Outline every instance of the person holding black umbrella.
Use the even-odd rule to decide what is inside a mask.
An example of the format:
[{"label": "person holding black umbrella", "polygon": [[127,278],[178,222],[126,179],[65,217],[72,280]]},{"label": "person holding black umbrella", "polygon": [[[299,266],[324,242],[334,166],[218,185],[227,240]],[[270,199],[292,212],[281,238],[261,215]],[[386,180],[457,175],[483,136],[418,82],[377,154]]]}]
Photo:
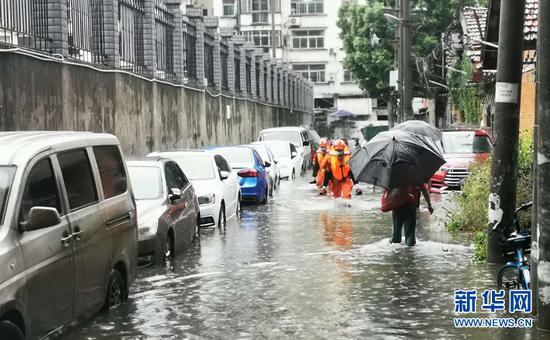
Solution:
[{"label": "person holding black umbrella", "polygon": [[404,228],[405,240],[406,246],[414,246],[416,243],[416,226],[417,210],[419,206],[420,196],[422,194],[427,203],[430,214],[434,213],[427,187],[424,183],[423,185],[412,185],[405,187],[393,189],[385,192],[382,200],[383,210],[392,209],[393,231],[393,235],[390,241],[392,243],[401,243],[402,239],[402,231]]},{"label": "person holding black umbrella", "polygon": [[445,162],[440,148],[433,138],[414,132],[395,129],[380,133],[365,145],[362,149],[355,153],[349,163],[354,176],[358,181],[376,185],[386,189],[382,202],[382,211],[393,211],[394,232],[391,241],[396,243],[401,241],[401,233],[404,226],[407,245],[411,246],[415,245],[416,214],[421,192],[428,203],[428,209],[433,212],[426,184],[432,176]]}]

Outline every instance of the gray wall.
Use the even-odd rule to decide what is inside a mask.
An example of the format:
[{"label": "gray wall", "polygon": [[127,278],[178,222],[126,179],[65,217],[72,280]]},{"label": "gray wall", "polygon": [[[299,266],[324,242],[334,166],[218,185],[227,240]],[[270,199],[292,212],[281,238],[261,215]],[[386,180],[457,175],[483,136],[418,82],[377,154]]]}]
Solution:
[{"label": "gray wall", "polygon": [[[150,82],[124,73],[104,73],[85,67],[45,61],[13,53],[0,53],[0,130],[74,130],[112,133],[118,137],[127,155],[142,155],[155,150],[181,148],[194,148],[217,145],[248,143],[256,139],[259,131],[265,128],[289,125],[299,125],[310,119],[311,114],[267,105],[242,99],[211,96],[207,93],[156,82]],[[231,119],[226,118],[226,105],[231,105]]]}]

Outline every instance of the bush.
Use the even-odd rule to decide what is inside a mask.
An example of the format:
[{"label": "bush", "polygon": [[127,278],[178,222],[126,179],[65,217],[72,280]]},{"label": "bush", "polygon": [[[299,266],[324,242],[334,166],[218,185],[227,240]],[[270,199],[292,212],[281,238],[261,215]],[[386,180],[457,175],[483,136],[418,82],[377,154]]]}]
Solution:
[{"label": "bush", "polygon": [[[447,229],[453,233],[461,232],[473,235],[474,239],[475,252],[474,257],[476,261],[482,261],[486,259],[487,245],[487,239],[486,232],[487,228],[488,204],[488,199],[491,188],[491,161],[483,161],[472,164],[470,168],[470,175],[464,185],[462,193],[453,198],[460,208],[451,215],[450,220],[447,224]],[[533,176],[532,168],[533,164],[533,139],[531,134],[526,131],[520,135],[518,162],[517,199],[518,205],[528,202],[532,200]],[[523,214],[520,218],[520,222],[526,226],[530,226],[530,214]]]}]

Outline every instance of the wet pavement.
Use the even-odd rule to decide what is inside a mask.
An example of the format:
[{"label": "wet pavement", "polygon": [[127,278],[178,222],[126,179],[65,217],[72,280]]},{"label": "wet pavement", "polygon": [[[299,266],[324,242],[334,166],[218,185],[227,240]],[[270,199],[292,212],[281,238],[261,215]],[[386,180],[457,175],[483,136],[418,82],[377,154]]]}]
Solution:
[{"label": "wet pavement", "polygon": [[293,182],[284,182],[269,206],[245,206],[241,222],[230,220],[225,236],[213,229],[202,230],[201,245],[177,256],[172,266],[151,267],[139,270],[138,278],[131,291],[129,302],[107,313],[100,314],[63,335],[61,339],[91,339],[114,338],[141,339],[157,338],[260,339],[375,339],[428,338],[439,339],[460,338],[512,339],[537,337],[529,331],[497,329],[457,329],[453,327],[454,290],[495,288],[496,267],[472,262],[472,248],[454,239],[422,208],[417,235],[417,246],[410,248],[403,245],[389,244],[391,230],[390,215],[379,212],[380,192],[372,194],[372,188],[352,201],[352,207],[346,207],[336,201],[317,196],[313,185],[307,183],[308,178],[301,178]]}]

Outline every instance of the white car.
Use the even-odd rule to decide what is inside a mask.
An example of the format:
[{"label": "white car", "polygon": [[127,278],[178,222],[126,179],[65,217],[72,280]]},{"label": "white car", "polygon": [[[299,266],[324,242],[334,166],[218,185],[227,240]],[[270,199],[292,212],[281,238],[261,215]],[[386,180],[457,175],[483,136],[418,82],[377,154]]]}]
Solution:
[{"label": "white car", "polygon": [[280,178],[293,179],[301,173],[304,161],[302,154],[301,156],[292,142],[284,141],[268,141],[256,142],[267,146],[273,154],[279,168]]},{"label": "white car", "polygon": [[312,152],[310,143],[308,130],[302,127],[280,127],[278,128],[274,128],[262,130],[259,135],[258,141],[267,141],[282,140],[290,142],[296,147],[296,150],[303,160],[302,168],[300,172],[295,175],[301,175],[305,173],[308,167],[312,164],[312,160],[311,156]]},{"label": "white car", "polygon": [[227,220],[234,217],[239,217],[240,213],[240,193],[239,178],[236,173],[222,156],[204,151],[196,150],[185,151],[156,152],[147,156],[160,156],[173,159],[183,170],[192,183],[198,197],[200,212],[200,227],[206,227],[217,226],[221,230],[225,230]]},{"label": "white car", "polygon": [[270,197],[273,197],[273,193],[278,187],[280,183],[280,177],[281,179],[278,163],[268,145],[263,142],[255,142],[250,145],[260,154],[262,160],[269,162],[270,166],[265,168],[268,172],[270,179],[270,191],[269,193]]}]

